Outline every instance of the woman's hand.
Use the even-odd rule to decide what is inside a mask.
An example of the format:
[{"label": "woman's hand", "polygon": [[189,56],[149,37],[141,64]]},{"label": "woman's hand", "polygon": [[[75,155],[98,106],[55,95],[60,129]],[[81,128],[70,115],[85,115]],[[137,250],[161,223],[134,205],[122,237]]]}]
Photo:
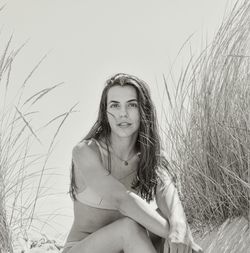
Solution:
[{"label": "woman's hand", "polygon": [[195,243],[192,234],[188,225],[185,221],[176,220],[174,219],[175,220],[170,220],[170,227],[169,240],[165,241],[164,249],[164,253],[202,253],[203,251],[201,247]]}]

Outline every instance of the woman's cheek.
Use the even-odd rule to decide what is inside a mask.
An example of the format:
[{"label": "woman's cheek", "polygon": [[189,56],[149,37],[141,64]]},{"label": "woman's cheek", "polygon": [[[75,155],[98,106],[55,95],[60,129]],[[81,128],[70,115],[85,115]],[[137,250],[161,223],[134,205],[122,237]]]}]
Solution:
[{"label": "woman's cheek", "polygon": [[117,117],[115,113],[116,112],[110,111],[109,111],[107,115],[109,123],[110,124],[116,124],[116,123],[117,119],[116,121]]}]

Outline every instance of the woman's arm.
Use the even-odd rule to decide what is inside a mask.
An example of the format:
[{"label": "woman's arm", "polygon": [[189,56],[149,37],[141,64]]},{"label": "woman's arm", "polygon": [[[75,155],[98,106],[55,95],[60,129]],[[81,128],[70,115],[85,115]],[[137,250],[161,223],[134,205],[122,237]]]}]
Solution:
[{"label": "woman's arm", "polygon": [[168,173],[165,171],[159,171],[158,173],[158,177],[160,177],[160,181],[159,179],[158,182],[156,190],[156,201],[157,205],[166,218],[170,220],[171,221],[177,220],[181,221],[186,222],[186,216],[181,202],[179,198],[178,192]]},{"label": "woman's arm", "polygon": [[[159,213],[164,217],[169,220],[170,228],[169,235],[169,239],[171,243],[177,244],[177,246],[171,246],[178,248],[178,245],[185,244],[196,252],[203,252],[200,246],[195,243],[193,239],[191,231],[188,225],[182,204],[179,198],[178,192],[171,179],[166,171],[160,171],[159,174],[160,179],[157,186],[156,195],[156,201],[158,208]],[[179,252],[183,252],[181,249]],[[182,246],[181,247],[182,250]]]},{"label": "woman's arm", "polygon": [[132,192],[127,190],[123,184],[122,184],[116,179],[103,167],[100,159],[96,152],[91,146],[84,142],[77,145],[73,148],[72,155],[74,164],[80,171],[84,178],[85,184],[102,197],[113,203],[116,207],[122,214],[131,218],[155,234],[159,236],[164,238],[168,238],[169,225],[167,220],[165,219],[159,214],[144,200],[137,195]]},{"label": "woman's arm", "polygon": [[187,225],[186,216],[181,202],[179,198],[178,192],[170,177],[166,171],[160,171],[159,174],[160,179],[158,182],[156,192],[156,202],[160,212],[162,216],[169,220],[171,233],[170,234],[170,240],[183,241],[186,239],[184,237],[186,233],[187,229]]}]

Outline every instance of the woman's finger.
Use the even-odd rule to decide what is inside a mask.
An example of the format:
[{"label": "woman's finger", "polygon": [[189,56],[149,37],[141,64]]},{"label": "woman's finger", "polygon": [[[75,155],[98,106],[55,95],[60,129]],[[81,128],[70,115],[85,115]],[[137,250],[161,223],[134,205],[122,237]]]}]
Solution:
[{"label": "woman's finger", "polygon": [[195,253],[197,252],[193,251],[191,247],[182,243],[170,243],[170,253],[191,253],[195,252]]},{"label": "woman's finger", "polygon": [[181,253],[188,253],[187,250],[187,249],[186,245],[182,244],[178,244],[177,249],[178,247],[178,251],[176,252]]},{"label": "woman's finger", "polygon": [[179,244],[178,247],[178,253],[180,252],[181,253],[192,253],[192,248],[184,244]]},{"label": "woman's finger", "polygon": [[164,242],[164,244],[163,253],[171,253],[171,250],[170,245],[171,245],[170,241],[166,239]]},{"label": "woman's finger", "polygon": [[178,245],[174,243],[170,243],[170,253],[179,253],[178,250]]}]

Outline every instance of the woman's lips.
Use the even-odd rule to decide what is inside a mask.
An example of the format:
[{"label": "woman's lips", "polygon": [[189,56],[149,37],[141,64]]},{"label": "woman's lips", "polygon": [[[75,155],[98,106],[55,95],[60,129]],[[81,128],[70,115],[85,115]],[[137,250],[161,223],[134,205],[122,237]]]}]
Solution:
[{"label": "woman's lips", "polygon": [[120,127],[123,128],[125,128],[129,127],[133,124],[125,122],[123,123],[116,124]]}]

